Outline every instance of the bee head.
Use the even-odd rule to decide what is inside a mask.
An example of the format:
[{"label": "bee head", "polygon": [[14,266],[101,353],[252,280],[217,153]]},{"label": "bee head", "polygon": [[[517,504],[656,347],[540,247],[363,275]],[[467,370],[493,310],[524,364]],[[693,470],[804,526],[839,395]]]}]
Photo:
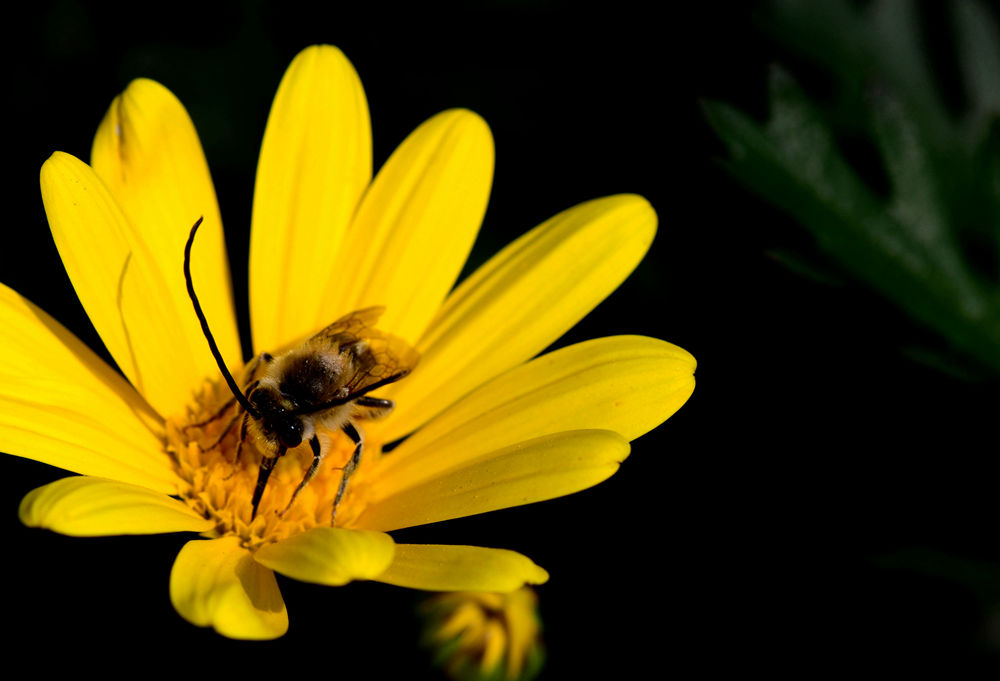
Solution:
[{"label": "bee head", "polygon": [[269,425],[265,420],[264,426],[265,430],[272,432],[276,435],[283,446],[289,449],[296,447],[302,442],[303,436],[303,424],[300,417],[287,414],[283,414],[277,418],[273,419]]},{"label": "bee head", "polygon": [[289,449],[296,447],[303,441],[304,428],[302,417],[292,411],[295,405],[289,404],[287,399],[282,399],[276,390],[260,386],[250,394],[249,401],[261,415],[260,424],[265,434],[270,438],[275,438],[280,444]]}]

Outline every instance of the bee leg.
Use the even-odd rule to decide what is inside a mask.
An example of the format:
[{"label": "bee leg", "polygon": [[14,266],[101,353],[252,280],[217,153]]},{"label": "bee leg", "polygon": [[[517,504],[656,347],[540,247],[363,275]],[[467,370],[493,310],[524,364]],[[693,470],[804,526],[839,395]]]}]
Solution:
[{"label": "bee leg", "polygon": [[206,452],[216,448],[233,428],[242,416],[238,410],[237,412],[218,436],[208,447],[202,447],[202,451]]},{"label": "bee leg", "polygon": [[233,470],[224,480],[229,480],[237,471],[236,467],[240,460],[241,452],[247,436],[249,420],[249,413],[244,413],[240,434],[240,438],[234,459],[232,462]]},{"label": "bee leg", "polygon": [[276,462],[286,451],[285,447],[281,445],[274,457],[266,457],[261,460],[257,481],[252,499],[252,507],[251,522],[255,519],[260,501],[269,478]]},{"label": "bee leg", "polygon": [[[225,428],[213,442],[207,447],[203,447],[203,451],[209,451],[217,447],[240,418],[241,409],[239,408]],[[234,397],[227,402],[226,405],[212,416],[206,420],[186,426],[185,429],[197,426],[203,426],[221,417],[224,412],[234,403],[236,398]],[[255,381],[247,386],[247,391],[251,391],[258,386],[259,381]],[[247,417],[244,413],[244,425]],[[238,462],[238,453],[234,463]],[[241,439],[245,439],[245,432]]]},{"label": "bee leg", "polygon": [[317,436],[314,435],[309,441],[313,454],[313,461],[305,476],[296,489],[286,507],[279,515],[283,516],[290,508],[301,491],[314,477],[322,460],[321,454],[320,443]]},{"label": "bee leg", "polygon": [[355,399],[355,412],[359,418],[368,419],[379,419],[389,414],[395,406],[394,402],[391,400],[373,397],[365,395]]},{"label": "bee leg", "polygon": [[202,427],[222,417],[222,416],[227,410],[231,408],[236,401],[236,397],[232,397],[223,404],[217,411],[207,418],[197,422],[187,424],[184,428],[185,431],[192,428]]},{"label": "bee leg", "polygon": [[[231,462],[234,467],[240,462],[240,455],[243,451],[243,443],[247,441],[247,429],[250,424],[250,415],[244,412],[243,417],[243,424],[240,428],[240,442],[236,447],[236,454]],[[234,470],[226,480],[232,477],[236,471]],[[233,427],[231,423],[229,427]]]},{"label": "bee leg", "polygon": [[344,468],[340,484],[333,505],[331,516],[331,526],[335,525],[335,520],[338,507],[345,492],[348,481],[355,471],[360,461],[363,447],[361,434],[357,430],[354,425],[349,422],[342,427],[343,432],[354,442],[355,448],[351,458]]},{"label": "bee leg", "polygon": [[[243,387],[245,393],[249,394],[255,388],[259,381],[250,382],[258,367],[261,362],[269,363],[273,360],[273,356],[268,353],[262,353],[253,359],[250,365],[248,365],[245,371],[247,377],[246,382]],[[201,421],[184,425],[184,430],[196,427],[202,427],[220,418],[235,403],[237,398],[234,396],[229,399],[213,414],[209,417]],[[227,431],[234,425],[235,419],[227,428]]]}]

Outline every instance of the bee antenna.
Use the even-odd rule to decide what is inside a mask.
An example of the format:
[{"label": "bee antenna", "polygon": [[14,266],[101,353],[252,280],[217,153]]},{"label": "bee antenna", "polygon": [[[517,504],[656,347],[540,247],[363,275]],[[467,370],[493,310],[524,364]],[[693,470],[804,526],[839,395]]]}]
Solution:
[{"label": "bee antenna", "polygon": [[184,253],[184,271],[188,294],[192,301],[194,308],[211,351],[228,386],[236,399],[245,410],[255,419],[259,419],[261,416],[240,389],[238,385],[226,366],[216,342],[210,330],[208,323],[195,292],[190,268],[191,250],[196,233],[203,221],[203,215],[194,223],[186,243]]}]

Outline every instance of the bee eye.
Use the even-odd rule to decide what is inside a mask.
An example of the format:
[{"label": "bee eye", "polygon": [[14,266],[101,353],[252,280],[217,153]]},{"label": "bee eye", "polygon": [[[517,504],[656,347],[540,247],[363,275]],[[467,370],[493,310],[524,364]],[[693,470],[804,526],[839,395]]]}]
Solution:
[{"label": "bee eye", "polygon": [[301,444],[303,429],[301,421],[294,419],[290,419],[283,422],[278,430],[278,434],[284,446],[288,448],[293,448]]}]

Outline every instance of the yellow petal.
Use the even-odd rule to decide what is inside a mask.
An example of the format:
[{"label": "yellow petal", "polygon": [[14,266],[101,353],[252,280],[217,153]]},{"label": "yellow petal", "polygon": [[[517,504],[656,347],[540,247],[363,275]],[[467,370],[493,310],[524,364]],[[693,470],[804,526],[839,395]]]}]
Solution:
[{"label": "yellow petal", "polygon": [[258,640],[279,638],[288,628],[287,612],[272,571],[254,561],[250,553],[240,545],[239,537],[229,536],[220,539],[190,541],[180,551],[173,566],[170,577],[170,597],[179,614],[193,624],[204,627],[211,626],[219,633],[230,638]]},{"label": "yellow petal", "polygon": [[481,673],[485,676],[493,672],[497,672],[497,665],[502,660],[508,644],[506,631],[500,621],[491,618],[487,623],[484,639],[484,648],[480,662]]},{"label": "yellow petal", "polygon": [[380,462],[381,475],[403,475],[427,479],[484,453],[544,435],[585,428],[613,430],[629,441],[659,425],[683,405],[694,389],[695,359],[683,349],[664,341],[640,336],[620,336],[593,340],[563,348],[508,371],[468,395],[404,441]]},{"label": "yellow petal", "polygon": [[375,580],[404,587],[433,591],[472,591],[511,592],[527,584],[540,584],[548,581],[548,573],[525,556],[511,550],[455,545],[428,545],[398,544],[392,564]]},{"label": "yellow petal", "polygon": [[177,491],[177,478],[158,434],[162,426],[160,420],[130,385],[66,329],[40,309],[8,287],[0,285],[0,346],[4,355],[0,367],[0,451],[32,459],[79,473],[114,479],[170,494]]},{"label": "yellow petal", "polygon": [[552,218],[509,245],[456,288],[417,346],[422,360],[412,374],[379,395],[396,400],[397,408],[384,427],[387,441],[405,435],[479,385],[538,353],[572,326],[615,289],[642,259],[654,236],[657,216],[646,200],[634,195],[619,195],[583,203]]},{"label": "yellow petal", "polygon": [[378,326],[413,343],[424,330],[459,275],[480,226],[491,187],[494,156],[492,136],[484,120],[468,110],[452,110],[438,114],[419,126],[396,150],[378,174],[362,201],[334,268],[335,275],[327,289],[325,299],[327,306],[315,321],[318,327],[331,322],[345,312],[381,304],[387,308]]},{"label": "yellow petal", "polygon": [[129,534],[150,534],[185,531],[202,532],[214,528],[214,522],[200,516],[181,501],[142,487],[93,477],[79,476],[62,479],[31,491],[22,500],[19,510],[20,520],[29,527],[38,527],[73,536],[99,536]]},{"label": "yellow petal", "polygon": [[349,60],[335,46],[320,45],[307,48],[292,61],[279,87],[270,114],[260,154],[254,196],[250,254],[250,297],[254,348],[271,351],[334,320],[341,312],[330,317],[324,296],[328,282],[339,275],[335,262],[348,226],[372,174],[371,130],[368,108],[361,82]]},{"label": "yellow petal", "polygon": [[510,643],[507,650],[506,660],[508,671],[508,678],[519,679],[532,654],[541,654],[540,642],[538,636],[540,627],[537,612],[537,596],[531,588],[526,587],[506,596],[503,603],[504,620],[510,636]]},{"label": "yellow petal", "polygon": [[[145,243],[132,228],[111,195],[90,167],[70,155],[57,152],[44,163],[40,176],[43,201],[55,243],[70,279],[84,308],[109,351],[132,384],[162,416],[178,414],[190,400],[193,387],[199,385],[204,373],[185,342],[177,342],[177,329],[186,323],[179,318],[158,264]],[[178,256],[178,267],[182,267],[182,251]]]},{"label": "yellow petal", "polygon": [[[549,435],[484,454],[428,479],[411,471],[379,476],[373,484],[369,504],[355,525],[372,530],[389,531],[526,504],[562,496],[593,486],[611,476],[630,452],[628,442],[616,433],[599,430],[580,430]],[[448,453],[454,462],[460,458]]]},{"label": "yellow petal", "polygon": [[327,527],[316,527],[307,531],[265,546],[256,552],[254,557],[257,562],[277,572],[297,580],[333,586],[340,586],[356,579],[373,579],[383,572],[392,560],[395,545],[392,539],[385,533]]},{"label": "yellow petal", "polygon": [[[433,638],[442,641],[449,641],[454,638],[461,636],[463,640],[473,641],[477,639],[482,631],[485,615],[485,608],[480,606],[480,602],[471,599],[459,605],[451,612],[438,630],[433,632]],[[491,592],[473,592],[480,598],[488,596],[496,597],[497,604],[495,609],[499,607],[500,594]],[[442,603],[443,595],[433,597],[436,602]],[[445,594],[445,596],[457,594]]]},{"label": "yellow petal", "polygon": [[182,265],[185,244],[194,221],[203,216],[192,258],[192,272],[195,288],[215,338],[229,366],[242,360],[221,220],[208,166],[192,121],[178,99],[162,85],[149,79],[136,79],[112,103],[97,132],[92,149],[92,167],[123,212],[133,233],[129,238],[143,242],[144,252],[167,294],[174,324],[169,342],[192,356],[196,372],[191,378],[191,387],[204,376],[218,376],[218,369],[189,300]]}]

